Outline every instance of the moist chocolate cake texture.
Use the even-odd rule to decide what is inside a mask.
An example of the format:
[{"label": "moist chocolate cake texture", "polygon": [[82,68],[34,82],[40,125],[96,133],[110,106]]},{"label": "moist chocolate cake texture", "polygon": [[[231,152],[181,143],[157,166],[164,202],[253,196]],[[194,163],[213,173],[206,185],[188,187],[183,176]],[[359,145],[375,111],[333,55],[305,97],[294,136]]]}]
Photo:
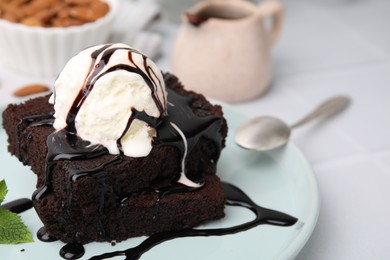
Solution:
[{"label": "moist chocolate cake texture", "polygon": [[[227,125],[220,106],[211,104],[201,95],[190,91],[186,91],[175,76],[165,73],[164,79],[168,93],[168,117],[177,123],[186,140],[177,132],[161,123],[157,129],[157,137],[154,141],[152,150],[148,156],[136,158],[109,154],[104,147],[83,145],[86,150],[81,152],[75,148],[85,141],[68,133],[56,134],[53,125],[53,105],[48,103],[49,96],[39,97],[18,105],[9,105],[3,113],[3,126],[8,135],[8,151],[17,157],[23,164],[28,165],[37,176],[37,190],[32,196],[35,208],[48,234],[68,243],[78,243],[83,244],[93,241],[121,241],[131,237],[194,227],[206,221],[222,218],[224,214],[225,195],[220,181],[216,174],[216,165],[227,134]],[[177,182],[184,167],[186,176],[193,182],[201,183],[200,187],[189,187]]]}]

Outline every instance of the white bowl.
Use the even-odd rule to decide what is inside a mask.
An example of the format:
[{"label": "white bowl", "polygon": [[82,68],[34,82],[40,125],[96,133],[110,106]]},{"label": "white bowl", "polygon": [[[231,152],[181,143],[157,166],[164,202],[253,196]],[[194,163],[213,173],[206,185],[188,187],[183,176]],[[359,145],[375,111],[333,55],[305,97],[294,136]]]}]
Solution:
[{"label": "white bowl", "polygon": [[7,68],[13,69],[27,75],[45,77],[52,77],[58,74],[69,59],[83,49],[90,46],[107,42],[112,24],[117,15],[120,0],[104,0],[110,7],[109,12],[103,17],[94,22],[88,23],[78,26],[72,26],[64,28],[55,27],[51,28],[35,27],[28,26],[18,23],[13,23],[0,18],[0,62]]}]

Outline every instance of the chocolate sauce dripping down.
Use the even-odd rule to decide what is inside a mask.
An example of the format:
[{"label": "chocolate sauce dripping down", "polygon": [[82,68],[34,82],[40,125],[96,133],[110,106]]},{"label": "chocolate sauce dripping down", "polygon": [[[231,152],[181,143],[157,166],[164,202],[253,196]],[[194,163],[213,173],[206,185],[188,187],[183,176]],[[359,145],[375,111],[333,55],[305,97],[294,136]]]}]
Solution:
[{"label": "chocolate sauce dripping down", "polygon": [[[156,94],[157,92],[157,86],[161,86],[161,92],[164,92],[164,89],[162,89],[162,83],[153,70],[148,64],[147,61],[147,57],[145,56],[141,53],[135,50],[130,49],[128,53],[128,57],[132,64],[136,67],[138,72],[143,72],[134,61],[133,58],[132,54],[133,52],[138,54],[142,56],[143,60],[143,64],[147,75],[141,75],[149,86],[151,90],[153,100],[158,108],[161,115],[164,116],[166,115],[166,111],[162,108],[166,107],[166,100],[164,100],[164,105],[162,102],[158,97]],[[156,83],[153,78],[151,74],[152,71],[153,75],[156,79],[157,79],[159,84]],[[151,84],[148,83],[153,83]]]},{"label": "chocolate sauce dripping down", "polygon": [[[132,260],[139,259],[143,253],[157,245],[169,240],[182,237],[219,236],[239,233],[255,227],[262,224],[267,224],[281,226],[289,226],[293,225],[297,222],[296,218],[281,212],[264,208],[258,205],[249,198],[242,190],[231,184],[227,183],[223,183],[223,187],[227,198],[226,205],[237,206],[246,208],[252,211],[256,217],[254,220],[232,227],[215,229],[188,229],[157,233],[149,237],[137,246],[126,250],[107,253],[90,258],[90,260],[97,260],[111,258],[118,256],[126,256],[125,260]],[[178,184],[177,185],[156,190],[154,189],[147,189],[141,190],[128,196],[134,196],[156,192],[160,194],[160,198],[173,192],[183,192],[191,191],[191,188]],[[60,255],[66,259],[77,259],[83,256],[84,250],[83,245],[70,243],[61,248]],[[44,242],[51,242],[58,240],[47,233],[43,226],[37,233],[38,238]],[[21,199],[3,205],[4,208],[11,208],[8,205],[18,204],[24,202],[31,205],[31,201],[27,199]],[[32,207],[24,207],[23,211],[19,209],[17,213],[27,210]],[[126,202],[127,198],[125,198],[122,203]],[[174,191],[172,187],[177,190]]]},{"label": "chocolate sauce dripping down", "polygon": [[[44,185],[39,188],[33,193],[32,198],[35,208],[37,205],[38,201],[44,197],[52,191],[52,175],[53,169],[59,160],[85,160],[99,157],[108,153],[107,149],[99,145],[90,145],[90,143],[81,139],[76,135],[65,130],[61,130],[54,132],[48,136],[47,141],[48,153],[46,159]],[[106,165],[104,165],[100,168],[92,169],[84,171],[86,176],[89,172],[92,174],[99,170],[103,172]],[[111,162],[106,164],[111,167]],[[81,175],[78,171],[76,174]],[[70,178],[74,177],[72,174]]]},{"label": "chocolate sauce dripping down", "polygon": [[187,138],[188,148],[188,153],[190,152],[201,136],[213,141],[217,151],[214,160],[218,159],[222,148],[221,146],[222,136],[219,132],[221,127],[220,119],[214,115],[201,117],[195,115],[191,108],[192,98],[183,96],[168,88],[167,89],[168,95],[171,105],[168,106],[168,115],[157,129],[157,137],[153,143],[156,146],[162,146],[167,145],[176,146],[178,149],[183,150],[183,142],[181,137],[171,125],[171,122],[177,125]]},{"label": "chocolate sauce dripping down", "polygon": [[116,257],[117,256],[125,256],[127,260],[134,260],[139,259],[141,255],[153,247],[163,242],[173,239],[183,237],[215,236],[227,235],[242,232],[262,224],[268,224],[280,226],[289,226],[293,225],[297,222],[296,218],[281,212],[264,208],[255,203],[241,190],[233,185],[227,183],[223,183],[223,187],[227,198],[227,205],[243,207],[247,208],[253,212],[256,217],[254,220],[232,227],[215,229],[187,229],[175,231],[170,231],[153,234],[137,246],[123,251],[117,251],[92,257],[90,260],[98,260]]},{"label": "chocolate sauce dripping down", "polygon": [[[183,142],[181,138],[168,122],[175,122],[183,131],[188,138],[189,152],[201,136],[214,140],[219,154],[222,135],[215,136],[215,132],[219,132],[220,124],[218,118],[213,116],[201,117],[195,116],[190,107],[193,98],[187,98],[176,93],[168,89],[171,104],[168,109],[169,113],[166,119],[167,123],[159,123],[159,119],[148,116],[144,111],[139,112],[133,109],[133,117],[144,121],[153,126],[157,126],[157,137],[152,145],[156,146],[171,145],[177,147],[183,154]],[[90,143],[81,139],[75,134],[64,129],[59,131],[54,132],[48,136],[47,141],[48,152],[46,160],[46,168],[45,172],[44,185],[34,192],[32,197],[35,204],[52,190],[52,175],[53,169],[59,160],[86,160],[108,154],[107,149],[100,145],[90,146]],[[95,168],[71,174],[72,182],[83,176],[90,176],[97,172]],[[41,126],[53,123],[52,117],[41,121],[35,122],[31,126]],[[111,167],[112,163],[108,163],[108,165],[102,166],[100,170],[105,173],[105,168]],[[172,192],[180,192],[176,187],[172,186]],[[70,195],[69,201],[72,201]]]},{"label": "chocolate sauce dripping down", "polygon": [[[62,258],[71,260],[80,258],[85,254],[85,250],[83,245],[76,243],[67,243],[61,248],[59,253]],[[43,242],[49,242],[47,243],[58,241],[57,237],[52,236],[46,231],[45,227],[43,227],[38,230],[37,235],[38,239],[42,241]]]},{"label": "chocolate sauce dripping down", "polygon": [[52,236],[46,231],[45,227],[41,227],[37,232],[37,235],[38,239],[42,241],[43,242],[54,242],[59,240],[56,237]]},{"label": "chocolate sauce dripping down", "polygon": [[54,132],[48,136],[47,141],[48,153],[46,157],[45,168],[45,172],[44,185],[39,188],[33,193],[32,198],[34,205],[42,198],[49,193],[52,189],[52,172],[54,167],[59,160],[73,160],[82,159],[82,160],[95,158],[103,155],[108,154],[108,150],[102,146],[98,145],[90,145],[90,143],[81,139],[76,135],[65,130],[62,130]]},{"label": "chocolate sauce dripping down", "polygon": [[82,257],[84,255],[85,251],[83,245],[75,243],[68,243],[60,249],[60,256],[64,258],[65,259],[78,259]]},{"label": "chocolate sauce dripping down", "polygon": [[[135,68],[129,65],[123,64],[119,64],[114,66],[113,66],[105,71],[103,75],[102,73],[96,80],[108,73],[113,72],[117,70],[123,70],[134,73],[138,74],[142,77],[149,87],[151,91],[152,95],[152,97],[161,115],[163,116],[165,115],[164,106],[163,108],[162,103],[159,99],[157,95],[156,90],[155,83],[152,78],[149,78],[150,73],[149,71],[148,75],[143,72],[136,64],[134,64]],[[129,55],[131,55],[131,51],[129,51]],[[143,58],[146,60],[146,57]]]},{"label": "chocolate sauce dripping down", "polygon": [[[164,115],[164,109],[162,103],[159,99],[156,92],[156,83],[151,76],[150,72],[151,68],[147,64],[147,58],[143,55],[133,49],[125,47],[109,48],[113,44],[108,44],[92,53],[91,57],[92,61],[89,73],[88,74],[87,79],[76,98],[69,112],[66,120],[67,126],[67,130],[76,134],[75,120],[80,109],[85,100],[89,94],[92,90],[96,81],[103,76],[109,73],[118,69],[123,69],[127,71],[136,73],[142,76],[142,77],[149,87],[151,91],[152,96],[159,111],[162,116]],[[129,60],[133,63],[134,67],[127,65],[123,64],[112,67],[103,72],[111,57],[117,50],[128,50],[128,54]],[[145,74],[143,70],[139,68],[133,60],[132,53],[136,53],[142,55],[144,62],[145,71],[146,71],[148,75]],[[97,64],[95,64],[96,58],[101,54],[102,54],[101,58]]]},{"label": "chocolate sauce dripping down", "polygon": [[[80,244],[76,243],[68,243],[61,248],[59,253],[62,258],[71,260],[80,258],[84,255],[85,251],[84,246]],[[38,239],[42,241],[43,242],[49,242],[47,243],[58,241],[57,237],[52,236],[46,231],[45,227],[42,227],[38,230],[37,235]]]},{"label": "chocolate sauce dripping down", "polygon": [[24,160],[22,160],[21,155],[21,144],[20,142],[22,133],[21,132],[20,128],[22,124],[26,123],[26,122],[30,124],[29,127],[42,126],[49,125],[52,121],[54,112],[49,112],[51,113],[47,113],[29,116],[23,117],[19,122],[16,127],[17,131],[18,152],[18,159],[22,161],[25,164]]},{"label": "chocolate sauce dripping down", "polygon": [[[68,115],[67,120],[68,128],[54,132],[47,137],[48,152],[46,162],[44,185],[36,190],[32,196],[34,206],[43,198],[52,191],[52,178],[53,170],[57,162],[61,160],[87,160],[108,154],[107,149],[99,145],[91,146],[89,142],[82,140],[77,136],[75,126],[75,119],[82,104],[92,89],[97,79],[107,73],[120,69],[140,74],[151,89],[152,96],[164,119],[151,117],[144,112],[133,109],[126,128],[120,139],[122,138],[130,126],[132,121],[136,118],[146,122],[151,126],[156,129],[157,135],[153,142],[154,147],[169,145],[177,147],[182,154],[184,149],[182,137],[172,128],[171,123],[176,124],[184,134],[188,143],[188,154],[200,138],[204,137],[213,140],[217,151],[214,160],[220,156],[222,136],[220,133],[221,123],[219,118],[214,116],[196,116],[191,108],[193,98],[183,96],[167,88],[169,101],[168,116],[164,113],[162,104],[156,94],[156,75],[152,76],[153,71],[147,64],[147,59],[143,55],[145,72],[136,65],[132,58],[133,49],[125,48],[117,48],[109,49],[110,45],[105,45],[91,55],[92,61],[89,74]],[[224,184],[228,199],[228,204],[246,207],[252,210],[257,215],[255,220],[238,226],[225,229],[218,229],[200,230],[190,229],[172,232],[165,232],[153,235],[135,248],[120,252],[109,253],[109,257],[113,257],[115,253],[131,257],[127,259],[136,259],[144,252],[154,246],[165,241],[176,237],[222,235],[240,232],[261,224],[286,225],[293,225],[297,220],[283,213],[267,210],[256,205],[238,189],[234,192],[233,185]],[[70,172],[70,190],[73,190],[73,182],[85,176],[92,176],[96,181],[104,186],[106,174],[106,169],[122,161],[123,157],[122,148],[120,155],[96,168]],[[192,188],[176,183],[160,189],[144,189],[129,195],[134,197],[137,192],[146,193],[157,193],[159,199],[168,194],[191,191],[199,188]],[[53,124],[53,113],[42,115],[36,115],[22,119],[18,127],[18,137],[20,137],[20,125],[24,122],[30,123],[30,127],[49,126]],[[114,52],[120,49],[128,50],[129,59],[135,67],[123,64],[112,67],[102,72]],[[83,256],[83,247],[78,244],[69,244],[63,247],[61,255],[70,259]],[[100,207],[98,213],[102,221],[104,215],[104,196],[107,190],[103,189],[100,195]],[[47,233],[44,228],[37,233],[41,240],[50,241],[55,239]],[[101,53],[101,59],[97,65],[95,61]],[[104,238],[104,227],[101,222],[102,237]],[[71,205],[72,195],[67,202]],[[123,198],[122,203],[126,202],[127,198]],[[103,259],[98,256],[92,259]],[[157,207],[159,201],[155,201]],[[71,250],[72,256],[68,254]]]},{"label": "chocolate sauce dripping down", "polygon": [[[84,85],[81,89],[79,93],[76,97],[72,107],[71,108],[69,112],[66,120],[67,126],[67,130],[70,132],[76,133],[75,122],[76,117],[79,110],[86,97],[87,97],[91,89],[87,88],[93,87],[90,83],[92,79],[93,73],[94,72],[99,73],[103,68],[104,67],[99,64],[95,65],[95,62],[99,54],[104,51],[112,45],[113,44],[107,44],[95,51],[91,54],[91,59],[92,59],[88,74],[86,77]],[[96,68],[96,70],[93,69]]]},{"label": "chocolate sauce dripping down", "polygon": [[[161,112],[163,111],[162,105],[156,94],[156,86],[159,86],[154,81],[157,77],[151,75],[152,70],[147,64],[145,56],[144,58],[145,74],[132,60],[132,50],[129,49],[129,60],[136,66],[120,65],[114,66],[102,72],[104,67],[109,61],[111,56],[117,49],[108,49],[112,45],[107,45],[96,51],[90,56],[93,60],[89,74],[83,87],[70,110],[67,119],[68,126],[66,129],[54,132],[48,136],[47,141],[48,152],[46,162],[44,185],[36,190],[33,195],[33,199],[34,205],[52,191],[52,179],[53,169],[59,160],[86,160],[108,154],[107,149],[100,145],[90,146],[90,143],[82,140],[77,136],[75,126],[75,119],[82,104],[92,89],[97,79],[103,75],[119,69],[134,72],[141,75],[150,88],[154,99]],[[130,126],[132,121],[136,118],[146,122],[157,130],[157,136],[152,145],[156,147],[168,145],[177,147],[184,154],[183,140],[176,130],[172,128],[171,123],[175,123],[185,135],[188,142],[188,154],[200,138],[204,137],[214,141],[217,153],[214,160],[218,159],[221,148],[221,144],[222,136],[220,132],[221,123],[219,118],[214,116],[206,116],[200,117],[195,115],[191,108],[193,100],[191,97],[185,97],[167,88],[169,98],[168,115],[162,113],[165,119],[151,117],[143,111],[132,110],[132,115],[127,125],[126,131],[122,134],[121,139]],[[70,174],[71,182],[70,190],[73,191],[73,182],[85,176],[91,176],[95,178],[98,183],[104,183],[107,168],[122,161],[123,155],[119,141],[118,146],[121,152],[121,155],[95,169],[89,169],[81,171],[75,171]],[[191,191],[191,188],[175,184],[156,190],[151,190],[147,191],[159,194],[159,198],[171,193]],[[44,126],[53,124],[52,113],[44,117],[37,116],[30,120],[31,123],[30,127]],[[98,213],[101,221],[100,228],[104,240],[104,229],[103,222],[104,214],[103,210],[104,206],[104,196],[107,191],[103,189],[100,198],[100,208]],[[102,54],[99,63],[95,65],[95,61],[100,54]],[[70,207],[72,200],[72,195],[68,201]],[[158,211],[155,216],[158,217]]]},{"label": "chocolate sauce dripping down", "polygon": [[[90,260],[100,260],[124,255],[126,260],[135,260],[140,258],[142,254],[154,247],[166,241],[181,237],[218,236],[234,234],[248,230],[262,224],[267,224],[279,226],[289,226],[293,225],[297,222],[297,218],[281,212],[261,207],[252,201],[242,190],[231,184],[227,183],[223,183],[223,187],[227,198],[227,205],[243,207],[252,211],[256,217],[254,220],[232,227],[215,229],[187,229],[175,231],[170,231],[153,234],[137,246],[123,251],[118,251],[107,253],[90,258]],[[133,194],[133,196],[156,192],[160,195],[156,202],[157,205],[163,196],[172,192],[172,187],[167,187],[159,190],[149,189],[145,189]],[[75,248],[80,251],[80,244],[68,244],[61,249],[61,257],[69,250],[75,250]],[[189,187],[178,184],[174,187],[179,190],[176,192],[182,192],[191,191]],[[122,203],[126,203],[127,198],[122,201]],[[65,258],[68,259],[78,259],[76,258]]]},{"label": "chocolate sauce dripping down", "polygon": [[86,176],[90,176],[95,179],[96,182],[99,186],[99,192],[100,190],[99,199],[99,207],[98,212],[99,218],[100,236],[102,240],[105,240],[105,235],[106,233],[104,225],[104,217],[105,195],[110,192],[112,192],[112,187],[110,187],[106,184],[106,180],[107,174],[106,169],[122,162],[123,160],[123,155],[118,155],[111,160],[95,168],[90,169],[78,170],[71,170],[69,176],[69,186],[70,194],[68,198],[68,210],[70,211],[72,206],[73,192],[73,184],[80,178]]}]

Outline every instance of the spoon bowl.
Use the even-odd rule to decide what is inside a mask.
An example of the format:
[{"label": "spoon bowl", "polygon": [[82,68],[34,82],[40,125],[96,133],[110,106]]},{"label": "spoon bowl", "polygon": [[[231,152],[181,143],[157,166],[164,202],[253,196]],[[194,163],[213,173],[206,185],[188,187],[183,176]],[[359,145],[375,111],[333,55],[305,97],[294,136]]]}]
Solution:
[{"label": "spoon bowl", "polygon": [[292,129],[307,123],[319,117],[327,117],[335,114],[345,109],[350,104],[350,98],[345,96],[336,96],[324,102],[320,105],[312,112],[291,126],[289,126],[279,119],[269,116],[262,116],[253,118],[247,121],[236,130],[234,138],[236,143],[241,147],[249,150],[264,151],[271,150],[281,146],[288,142]]},{"label": "spoon bowl", "polygon": [[284,145],[289,138],[291,133],[290,127],[285,123],[277,118],[269,116],[261,116],[250,119],[237,129],[235,136],[235,142],[243,148],[252,150],[261,151],[265,151],[273,149],[280,146]]}]

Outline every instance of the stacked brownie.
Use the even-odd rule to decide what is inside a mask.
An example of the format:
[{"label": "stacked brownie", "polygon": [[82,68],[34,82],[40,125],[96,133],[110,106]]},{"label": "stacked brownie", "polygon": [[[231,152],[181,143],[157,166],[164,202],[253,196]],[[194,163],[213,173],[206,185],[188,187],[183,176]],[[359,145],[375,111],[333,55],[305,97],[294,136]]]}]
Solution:
[{"label": "stacked brownie", "polygon": [[[185,155],[179,144],[181,139],[167,143],[155,142],[149,156],[136,158],[109,154],[103,149],[89,158],[73,156],[67,158],[63,157],[51,165],[48,146],[51,142],[52,135],[55,131],[52,125],[53,105],[48,103],[49,96],[35,98],[18,105],[9,105],[3,114],[3,125],[8,135],[9,151],[25,165],[29,165],[38,178],[37,189],[33,196],[34,206],[48,233],[63,241],[83,244],[93,241],[119,241],[136,236],[153,234],[158,232],[191,228],[206,221],[222,218],[224,214],[225,197],[220,180],[216,175],[216,164],[227,134],[227,126],[220,106],[212,105],[201,95],[185,90],[177,78],[165,73],[164,78],[168,94],[168,102],[173,103],[172,98],[188,101],[186,105],[190,112],[191,121],[200,121],[202,128],[188,129],[184,134],[192,145]],[[199,187],[189,187],[177,182],[183,171],[183,162],[186,177],[195,183],[199,183]],[[167,114],[176,113],[176,109],[183,110],[178,104],[173,104]]]}]

